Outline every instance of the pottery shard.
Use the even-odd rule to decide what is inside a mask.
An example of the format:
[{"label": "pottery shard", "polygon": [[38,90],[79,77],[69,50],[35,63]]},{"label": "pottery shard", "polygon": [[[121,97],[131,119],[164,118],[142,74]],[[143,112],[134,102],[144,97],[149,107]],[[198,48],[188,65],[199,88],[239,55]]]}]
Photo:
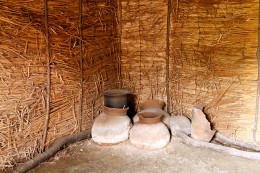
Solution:
[{"label": "pottery shard", "polygon": [[157,108],[147,108],[149,109],[145,109],[139,112],[137,112],[139,113],[133,117],[133,122],[136,123],[140,120],[139,119],[138,115],[140,113],[149,112],[154,113],[158,113],[162,115],[161,120],[169,129],[170,127],[170,117],[171,117],[169,113],[161,109]]},{"label": "pottery shard", "polygon": [[104,113],[101,113],[95,120],[92,129],[92,140],[100,144],[114,144],[119,143],[128,139],[129,135],[129,131],[131,126],[131,122],[128,116],[116,116],[108,115]]},{"label": "pottery shard", "polygon": [[174,116],[172,115],[170,118],[170,128],[173,133],[176,130],[181,131],[188,135],[192,134],[191,133],[191,124],[190,120],[186,117],[182,115]]},{"label": "pottery shard", "polygon": [[150,150],[159,149],[164,147],[169,143],[170,139],[170,135],[169,131],[165,125],[161,122],[157,122],[159,123],[150,124],[136,123],[130,131],[130,137],[129,137],[131,144],[132,144],[137,147]]},{"label": "pottery shard", "polygon": [[215,133],[215,130],[211,130],[210,124],[206,118],[205,114],[199,109],[194,107],[192,113],[191,133],[191,137],[198,140],[209,142],[211,140]]}]

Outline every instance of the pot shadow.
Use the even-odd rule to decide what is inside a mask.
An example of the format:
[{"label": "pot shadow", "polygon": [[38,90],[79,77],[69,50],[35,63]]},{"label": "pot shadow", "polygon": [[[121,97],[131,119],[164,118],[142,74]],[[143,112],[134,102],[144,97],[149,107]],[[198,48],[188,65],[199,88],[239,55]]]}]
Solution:
[{"label": "pot shadow", "polygon": [[128,117],[130,118],[132,123],[133,123],[133,117],[136,115],[137,111],[137,96],[131,93],[130,92],[127,96],[127,106],[129,109],[127,113]]}]

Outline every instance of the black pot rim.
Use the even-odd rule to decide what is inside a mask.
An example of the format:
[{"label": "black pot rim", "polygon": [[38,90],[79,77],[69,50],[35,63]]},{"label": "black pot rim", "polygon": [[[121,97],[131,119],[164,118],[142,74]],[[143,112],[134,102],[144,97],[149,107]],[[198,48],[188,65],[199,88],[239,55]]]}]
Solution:
[{"label": "black pot rim", "polygon": [[104,91],[104,96],[120,96],[129,94],[129,91],[121,89],[110,89],[112,90],[108,90]]}]

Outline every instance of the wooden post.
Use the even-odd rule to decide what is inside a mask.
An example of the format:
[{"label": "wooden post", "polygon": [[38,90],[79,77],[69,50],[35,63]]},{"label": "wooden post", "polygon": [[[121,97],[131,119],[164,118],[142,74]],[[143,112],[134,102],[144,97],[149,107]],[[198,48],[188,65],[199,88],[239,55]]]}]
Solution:
[{"label": "wooden post", "polygon": [[80,54],[80,85],[79,102],[79,115],[78,119],[79,127],[79,133],[82,129],[82,113],[83,97],[83,54],[82,37],[82,0],[79,0],[79,32],[80,40],[79,38]]},{"label": "wooden post", "polygon": [[121,44],[122,36],[122,26],[123,28],[122,19],[122,0],[119,0],[119,25],[120,29],[119,27],[119,48],[118,63],[118,75],[119,87],[121,90],[122,86],[121,70],[121,59],[122,43]]},{"label": "wooden post", "polygon": [[44,125],[43,136],[42,144],[42,148],[44,151],[47,136],[48,128],[49,119],[50,113],[50,97],[51,89],[50,91],[51,85],[51,76],[50,59],[50,48],[49,39],[48,22],[48,0],[44,0],[44,18],[45,30],[46,48],[46,55],[47,59],[46,63],[47,69],[47,86],[46,105],[46,112]]},{"label": "wooden post", "polygon": [[169,86],[170,88],[169,83],[169,69],[170,71],[169,67],[170,51],[170,32],[171,28],[170,24],[170,20],[172,8],[172,5],[171,0],[168,0],[167,17],[167,25],[166,46],[166,77],[165,81],[166,85],[167,103],[167,112],[170,112],[170,93]]}]

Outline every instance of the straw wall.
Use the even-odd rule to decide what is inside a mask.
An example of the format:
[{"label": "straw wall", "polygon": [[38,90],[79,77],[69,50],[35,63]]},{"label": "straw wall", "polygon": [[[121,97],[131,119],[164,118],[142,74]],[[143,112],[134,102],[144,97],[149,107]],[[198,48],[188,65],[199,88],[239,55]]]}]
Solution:
[{"label": "straw wall", "polygon": [[0,163],[1,167],[11,167],[17,158],[28,158],[39,152],[42,134],[45,109],[46,85],[46,66],[45,68],[46,60],[45,51],[43,2],[35,4],[28,3],[25,1],[22,3],[7,3],[1,2],[0,15],[0,67],[1,71],[0,92],[0,149]]},{"label": "straw wall", "polygon": [[[257,66],[256,53],[257,43],[258,1],[254,0],[243,1],[239,0],[226,1],[222,0],[171,0],[172,7],[168,10],[166,0],[162,1],[156,0],[106,0],[92,1],[82,0],[82,13],[79,12],[79,1],[57,0],[48,1],[48,12],[49,22],[47,26],[50,39],[46,39],[44,7],[44,1],[0,1],[0,130],[0,165],[1,169],[10,167],[34,156],[59,137],[76,132],[82,129],[89,129],[102,108],[102,93],[105,89],[122,87],[131,91],[137,96],[139,101],[154,98],[160,98],[166,101],[168,96],[170,112],[191,116],[192,105],[205,103],[207,112],[210,120],[218,131],[230,137],[252,143],[259,141],[260,131],[259,123],[255,121],[256,108]],[[44,122],[48,112],[47,98],[50,97],[49,116],[46,141],[43,145],[43,131],[45,127]],[[170,26],[171,36],[167,35],[167,11],[171,11]],[[167,38],[170,39],[170,52],[169,63],[167,57]],[[47,68],[50,68],[50,86],[48,82]],[[258,128],[255,134],[255,141],[253,135],[256,124]],[[169,86],[165,83],[169,72]],[[169,64],[170,70],[166,71]]]},{"label": "straw wall", "polygon": [[121,45],[122,52],[121,61],[121,71],[123,88],[126,88],[134,92],[137,96],[139,101],[154,98],[160,98],[165,99],[166,95],[165,74],[165,69],[166,61],[165,57],[166,47],[166,28],[167,6],[167,1],[151,0],[148,1],[138,0],[131,1],[127,0],[122,0],[122,17],[121,21],[122,26]]},{"label": "straw wall", "polygon": [[[206,112],[210,115],[209,118],[213,123],[215,128],[222,133],[233,138],[249,142],[253,142],[253,129],[255,124],[257,81],[257,61],[256,57],[258,17],[258,1],[212,1],[213,3],[202,1],[173,1],[171,37],[170,85],[171,99],[171,110],[180,114],[191,116],[191,110],[194,104],[207,103]],[[258,142],[260,139],[260,131],[258,130],[256,135]]]},{"label": "straw wall", "polygon": [[[50,79],[51,83],[50,88],[50,110],[48,127],[47,132],[47,139],[45,145],[49,146],[56,138],[79,131],[80,103],[82,103],[82,129],[87,129],[91,128],[94,116],[98,115],[102,104],[102,91],[109,88],[116,88],[118,83],[117,78],[118,41],[116,21],[117,5],[115,1],[104,0],[96,2],[94,1],[83,1],[82,4],[82,50],[80,46],[79,7],[78,1],[48,1],[48,12],[49,21],[48,25],[49,35],[49,47],[50,57],[47,56],[46,51],[47,44],[44,20],[44,1],[0,1],[0,78],[0,169],[11,167],[17,163],[33,157],[43,149],[43,138],[44,122],[46,115],[47,108],[46,102],[48,94],[47,85],[47,59],[50,58]],[[82,69],[80,63],[82,59]]]},{"label": "straw wall", "polygon": [[83,47],[84,51],[83,68],[83,114],[86,115],[84,122],[86,122],[88,127],[92,126],[93,122],[93,115],[97,116],[102,109],[103,103],[103,90],[118,88],[119,84],[118,72],[119,46],[118,30],[117,16],[118,8],[116,0],[108,0],[90,1],[84,0],[83,3],[83,33]]},{"label": "straw wall", "polygon": [[[253,0],[247,1],[234,0],[230,1],[218,0],[214,1],[204,0],[171,0],[172,7],[167,9],[167,1],[132,1],[122,0],[122,14],[121,23],[122,27],[121,40],[122,55],[121,58],[121,71],[123,87],[133,91],[138,97],[140,101],[157,97],[166,100],[167,65],[169,65],[169,91],[168,95],[170,111],[178,114],[182,114],[191,117],[191,112],[193,105],[202,104],[206,105],[206,112],[209,116],[209,120],[213,123],[214,128],[226,135],[236,139],[248,142],[253,142],[260,140],[259,123],[255,121],[256,107],[257,77],[257,61],[256,57],[257,39],[258,17],[258,1]],[[167,10],[171,12],[170,23],[170,37],[169,64],[167,64],[167,44],[166,40],[167,22]],[[253,140],[253,136],[255,126],[259,127],[254,134],[257,139]]]}]

